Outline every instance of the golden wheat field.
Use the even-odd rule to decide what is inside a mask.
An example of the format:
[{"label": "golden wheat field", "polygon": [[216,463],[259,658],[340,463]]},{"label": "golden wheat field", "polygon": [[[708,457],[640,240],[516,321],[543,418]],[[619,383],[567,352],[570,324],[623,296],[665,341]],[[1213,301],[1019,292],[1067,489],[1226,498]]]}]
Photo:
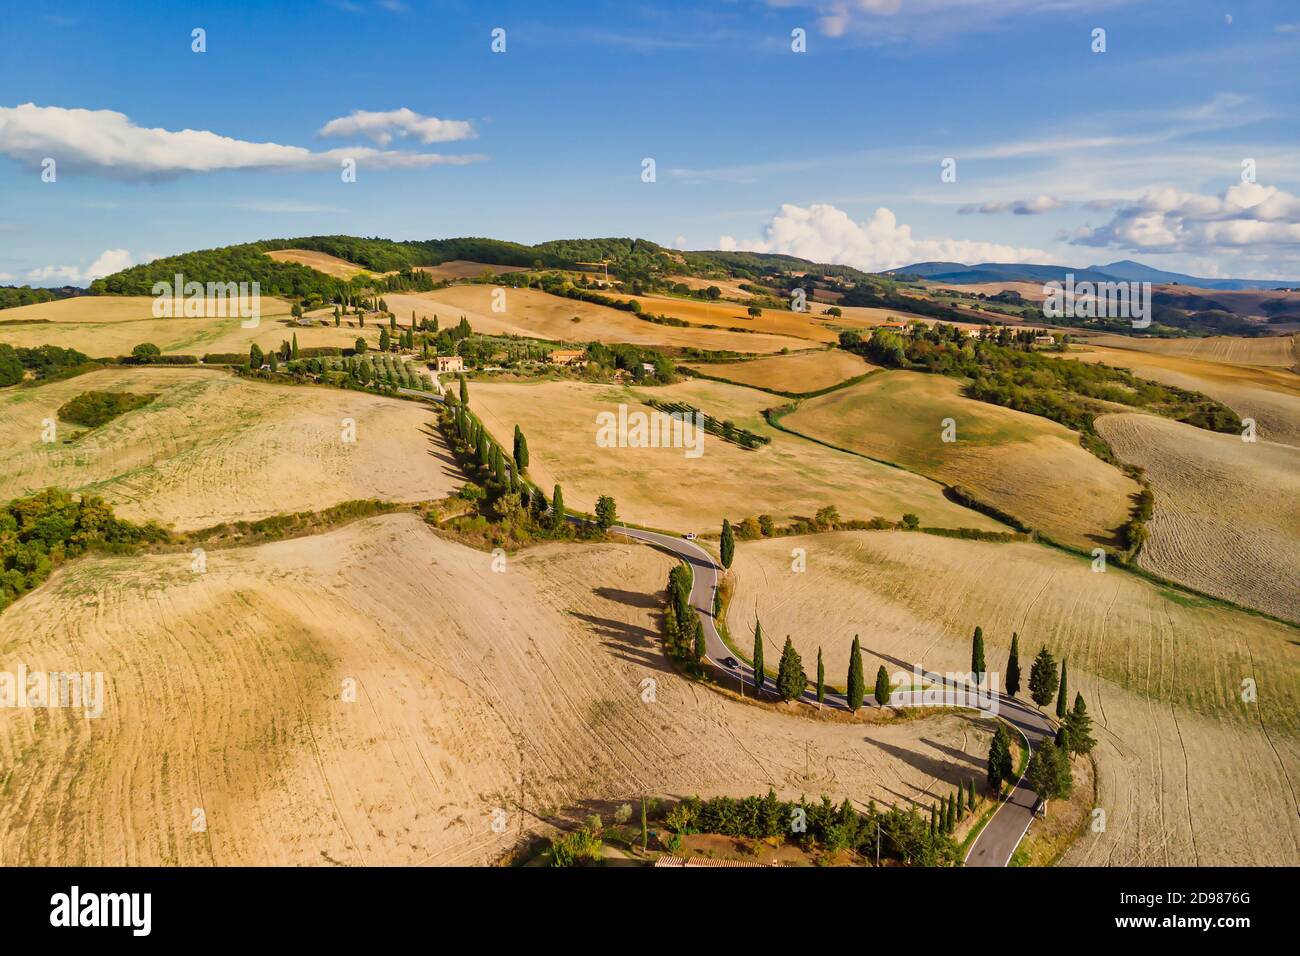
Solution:
[{"label": "golden wheat field", "polygon": [[[961,397],[959,381],[948,377],[903,371],[888,371],[829,394],[801,402],[781,423],[797,432],[870,457],[894,463],[944,483],[966,487],[978,497],[1059,542],[1085,548],[1115,544],[1114,531],[1126,521],[1139,486],[1120,471],[1082,449],[1076,434],[1048,419]],[[945,423],[951,420],[953,441],[944,441]]]},{"label": "golden wheat field", "polygon": [[354,318],[340,327],[326,326],[294,326],[289,323],[290,302],[264,295],[260,300],[261,315],[255,326],[246,328],[238,315],[217,316],[214,302],[207,303],[208,318],[153,318],[153,298],[145,296],[120,297],[84,296],[4,310],[0,326],[0,342],[18,347],[49,345],[76,349],[95,359],[129,355],[136,344],[151,343],[170,354],[245,353],[254,342],[267,351],[296,335],[301,347],[351,347],[357,337],[378,338],[378,328],[373,323],[360,331]]},{"label": "golden wheat field", "polygon": [[[880,515],[896,521],[906,512],[915,512],[926,525],[1006,530],[989,518],[948,501],[937,484],[919,476],[827,448],[772,429],[762,419],[761,410],[772,403],[771,395],[742,387],[704,381],[691,381],[657,388],[636,389],[566,382],[507,384],[473,383],[470,387],[471,405],[497,439],[508,442],[517,423],[527,436],[531,475],[545,490],[560,482],[567,505],[591,512],[599,495],[613,495],[624,520],[677,531],[715,532],[724,520],[769,513],[779,520],[811,515],[824,506],[835,505],[843,517],[866,519]],[[711,435],[705,435],[702,455],[689,459],[682,448],[598,447],[596,415],[627,405],[629,412],[652,410],[642,402],[649,397],[685,403],[773,440],[761,450],[750,451]]]},{"label": "golden wheat field", "polygon": [[[1068,662],[1068,698],[1081,691],[1094,721],[1104,832],[1088,832],[1071,848],[1064,862],[1097,865],[1296,865],[1300,860],[1300,824],[1295,789],[1300,780],[1300,630],[1163,587],[1115,567],[1097,574],[1089,560],[1027,542],[1003,544],[888,532],[846,532],[739,544],[732,572],[737,580],[728,623],[737,644],[748,653],[755,611],[763,625],[770,660],[776,660],[787,633],[807,663],[824,649],[828,683],[844,686],[851,637],[860,635],[868,681],[882,662],[891,675],[909,662],[942,672],[970,670],[971,633],[982,626],[989,670],[1004,673],[1012,632],[1019,634],[1022,689],[1033,657],[1043,645]],[[798,547],[806,553],[806,571],[792,571],[791,550]],[[1243,701],[1245,682],[1258,689],[1257,700]]]},{"label": "golden wheat field", "polygon": [[1165,577],[1228,600],[1300,623],[1300,448],[1266,442],[1244,442],[1239,434],[1218,434],[1173,421],[1140,414],[1118,414],[1098,417],[1097,428],[1121,459],[1144,467],[1155,496],[1154,516],[1148,524],[1149,539],[1138,557],[1141,565]]},{"label": "golden wheat field", "polygon": [[[173,523],[179,531],[296,510],[318,510],[349,499],[375,497],[407,501],[442,497],[464,482],[440,439],[428,434],[432,411],[424,404],[336,389],[281,386],[239,379],[224,370],[144,367],[103,370],[33,388],[9,389],[0,394],[0,499],[17,497],[50,485],[102,495],[125,517]],[[116,391],[158,395],[154,401],[92,430],[57,420],[57,408],[86,391]],[[54,422],[56,441],[44,442],[45,422]],[[354,423],[355,441],[345,441],[347,419]]]},{"label": "golden wheat field", "polygon": [[785,336],[663,325],[641,320],[629,312],[552,295],[533,289],[502,289],[504,311],[493,312],[493,286],[477,284],[451,287],[427,293],[386,295],[386,301],[397,314],[405,318],[413,310],[422,318],[437,315],[442,326],[454,324],[464,315],[475,331],[496,334],[510,334],[570,343],[600,342],[769,354],[786,349],[796,350],[809,347],[809,341]]},{"label": "golden wheat field", "polygon": [[413,514],[366,519],[321,536],[209,553],[206,573],[191,573],[188,555],[89,558],[71,563],[0,617],[0,665],[104,673],[103,716],[89,719],[65,709],[0,710],[0,751],[5,798],[0,804],[0,865],[469,865],[497,861],[529,836],[598,808],[606,813],[643,795],[804,794],[922,805],[981,769],[987,747],[988,721],[950,715],[869,728],[800,720],[723,697],[678,677],[660,653],[654,610],[670,561],[650,548],[628,545],[546,546],[512,557],[504,574],[491,572],[492,556],[438,538]]},{"label": "golden wheat field", "polygon": [[834,386],[851,378],[865,374],[877,368],[855,354],[837,349],[805,351],[738,362],[698,364],[689,366],[703,374],[766,390],[796,394],[811,392]]}]

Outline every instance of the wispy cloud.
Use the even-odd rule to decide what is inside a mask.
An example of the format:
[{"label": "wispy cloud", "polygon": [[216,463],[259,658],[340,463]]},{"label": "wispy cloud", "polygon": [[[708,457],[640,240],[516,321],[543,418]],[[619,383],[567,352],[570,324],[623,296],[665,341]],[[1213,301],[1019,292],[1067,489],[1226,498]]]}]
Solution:
[{"label": "wispy cloud", "polygon": [[1015,215],[1040,215],[1063,207],[1067,204],[1062,201],[1046,195],[1041,195],[1032,199],[1020,199],[1009,201],[988,202],[976,204],[967,204],[960,207],[958,213],[964,215],[975,214],[990,215],[1010,212]]},{"label": "wispy cloud", "polygon": [[355,110],[347,116],[329,120],[316,134],[322,137],[346,137],[363,135],[382,146],[388,145],[394,136],[415,138],[424,144],[457,141],[473,138],[477,135],[470,121],[446,120],[420,114],[406,108],[382,112]]},{"label": "wispy cloud", "polygon": [[983,0],[768,0],[768,6],[787,8],[792,7],[808,9],[821,35],[834,38],[846,38],[875,45],[915,40],[928,41],[964,34],[1000,29],[1019,20],[1038,15],[1060,16],[1076,12],[1094,12],[1125,5],[1132,0],[999,0],[995,4]]},{"label": "wispy cloud", "polygon": [[161,180],[189,174],[231,170],[306,170],[339,168],[344,159],[353,159],[359,167],[374,169],[420,168],[438,165],[462,165],[487,159],[484,155],[426,153],[379,150],[361,147],[316,152],[302,147],[244,141],[208,131],[187,129],[178,131],[140,127],[124,114],[116,111],[42,107],[29,103],[14,107],[0,107],[0,153],[34,169],[47,157],[55,159],[60,170],[75,170],[115,179],[134,180]]}]

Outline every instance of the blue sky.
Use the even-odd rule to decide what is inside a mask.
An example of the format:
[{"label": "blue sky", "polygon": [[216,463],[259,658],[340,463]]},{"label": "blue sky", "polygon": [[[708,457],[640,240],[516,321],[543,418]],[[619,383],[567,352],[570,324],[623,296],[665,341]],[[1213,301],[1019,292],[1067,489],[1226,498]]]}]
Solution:
[{"label": "blue sky", "polygon": [[[46,3],[6,17],[8,56],[0,64],[0,282],[60,285],[161,255],[255,239],[338,232],[403,239],[479,235],[529,242],[578,236],[639,236],[687,248],[755,248],[881,269],[925,259],[1050,261],[1081,265],[1127,258],[1201,275],[1300,278],[1300,79],[1300,6],[1293,2],[1220,3],[1107,0],[741,0],[676,4],[337,0],[329,3]],[[339,164],[356,158],[356,182],[342,182]],[[492,29],[505,29],[505,53],[490,50]],[[206,30],[206,53],[191,51],[195,27]],[[956,181],[940,181],[944,158],[956,160]],[[791,50],[794,29],[806,31],[806,53]],[[55,160],[55,182],[41,180],[45,158]],[[641,181],[645,158],[655,161],[655,182]],[[1105,29],[1105,52],[1092,52],[1096,28]]]}]

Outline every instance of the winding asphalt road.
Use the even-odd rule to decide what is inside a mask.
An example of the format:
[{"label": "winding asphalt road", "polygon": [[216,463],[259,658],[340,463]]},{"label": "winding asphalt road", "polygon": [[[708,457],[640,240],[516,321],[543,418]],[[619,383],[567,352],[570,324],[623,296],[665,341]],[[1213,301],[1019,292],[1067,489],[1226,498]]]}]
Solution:
[{"label": "winding asphalt road", "polygon": [[[725,667],[721,661],[734,656],[719,634],[712,611],[714,595],[723,571],[710,554],[695,542],[671,535],[615,525],[610,532],[650,544],[687,562],[694,574],[690,602],[700,613],[705,635],[707,660],[720,684],[733,685],[743,694],[754,695],[754,670],[746,663],[737,661],[737,667]],[[967,866],[1006,867],[1033,819],[1038,797],[1021,776],[1007,800],[997,810],[973,843],[964,861]],[[1044,739],[1055,734],[1055,729],[1050,720],[1037,709],[1015,698],[999,693],[996,701],[988,706],[971,708],[993,716],[1000,716],[1013,726],[1032,750]],[[901,670],[920,670],[928,681],[953,687],[963,686],[939,674],[926,671],[907,662],[878,654]],[[927,705],[920,692],[897,692],[890,697],[893,704],[919,706]],[[844,696],[828,692],[823,705],[849,710]],[[815,689],[808,689],[803,696],[805,701],[816,705]],[[970,699],[974,699],[974,687],[965,684]],[[766,678],[766,688],[772,688],[772,679]]]},{"label": "winding asphalt road", "polygon": [[[713,614],[713,602],[722,569],[704,548],[681,537],[622,526],[613,526],[610,532],[650,544],[687,562],[692,571],[693,583],[690,602],[700,613],[706,640],[706,658],[720,684],[729,686],[733,681],[742,695],[755,693],[754,670],[739,659],[735,667],[727,667],[721,662],[734,656],[719,634]],[[1021,776],[1006,802],[1001,805],[973,843],[964,861],[967,866],[1006,867],[1033,819],[1038,798]],[[1052,723],[1038,710],[1015,698],[1000,693],[995,706],[973,708],[990,715],[1003,717],[1018,731],[1031,750],[1047,737],[1056,733]],[[959,685],[941,675],[921,669],[908,662],[877,654],[897,667],[912,672],[920,669],[926,679],[936,684]],[[891,704],[925,706],[918,692],[897,692],[891,696]],[[850,709],[844,695],[828,693],[822,705]],[[446,401],[442,396],[399,388],[399,392],[437,402]],[[815,690],[807,689],[802,699],[817,705]],[[970,698],[974,699],[974,688],[966,685]],[[772,683],[769,677],[764,684],[770,688]]]}]

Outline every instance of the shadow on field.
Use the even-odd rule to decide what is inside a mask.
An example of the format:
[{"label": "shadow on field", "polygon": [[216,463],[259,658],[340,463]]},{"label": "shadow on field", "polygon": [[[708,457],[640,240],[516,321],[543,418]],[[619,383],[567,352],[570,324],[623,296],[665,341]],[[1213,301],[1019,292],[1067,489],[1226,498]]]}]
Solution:
[{"label": "shadow on field", "polygon": [[667,673],[672,671],[659,646],[659,634],[654,630],[626,622],[579,612],[570,612],[572,616],[588,625],[602,641],[602,645],[608,649],[617,657],[627,662]]},{"label": "shadow on field", "polygon": [[632,607],[646,609],[658,609],[662,603],[658,596],[641,592],[636,592],[610,587],[598,587],[593,589],[593,593],[602,598]]},{"label": "shadow on field", "polygon": [[[903,762],[929,776],[950,783],[955,786],[958,780],[964,781],[968,775],[960,773],[960,768],[945,760],[920,754],[908,749],[865,737],[864,742]],[[918,806],[922,806],[916,798],[904,797]],[[913,787],[918,793],[925,794],[923,788]],[[969,759],[966,754],[961,754],[964,760]]]}]

